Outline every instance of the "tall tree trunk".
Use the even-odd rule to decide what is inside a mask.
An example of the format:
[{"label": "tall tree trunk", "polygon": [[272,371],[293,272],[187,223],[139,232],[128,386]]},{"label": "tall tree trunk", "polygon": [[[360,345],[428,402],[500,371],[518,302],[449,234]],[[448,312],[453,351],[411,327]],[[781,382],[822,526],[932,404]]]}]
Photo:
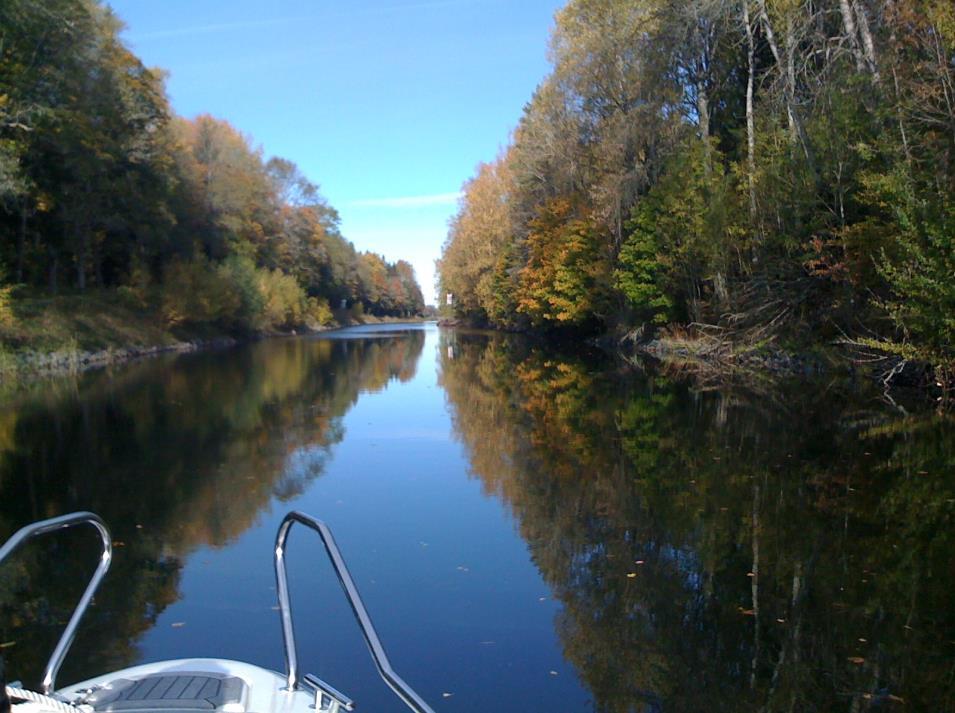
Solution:
[{"label": "tall tree trunk", "polygon": [[748,67],[746,97],[747,164],[747,179],[749,196],[751,221],[754,227],[759,225],[757,208],[755,182],[755,131],[754,108],[755,45],[752,25],[749,10],[749,0],[743,0],[742,7],[742,18],[747,39],[747,53]]},{"label": "tall tree trunk", "polygon": [[712,148],[709,140],[710,130],[710,115],[708,98],[704,87],[701,86],[697,88],[697,102],[698,123],[701,137],[704,143],[704,169],[707,176],[711,175],[712,169]]},{"label": "tall tree trunk", "polygon": [[855,58],[857,70],[861,73],[865,67],[864,57],[860,46],[854,14],[850,0],[840,0],[840,8],[845,34],[849,42],[852,53]]},{"label": "tall tree trunk", "polygon": [[27,198],[23,197],[20,202],[20,217],[17,237],[16,260],[16,282],[22,284],[24,275],[25,250],[27,227]]},{"label": "tall tree trunk", "polygon": [[796,44],[794,34],[793,20],[791,16],[787,16],[786,21],[786,30],[784,39],[785,45],[785,61],[786,83],[787,100],[790,106],[789,115],[790,131],[793,135],[797,135],[795,111],[796,79],[795,62]]},{"label": "tall tree trunk", "polygon": [[769,16],[766,10],[765,0],[758,0],[760,16],[767,40],[777,66],[784,76],[784,91],[787,114],[792,139],[794,143],[800,143],[805,157],[813,174],[816,174],[816,167],[813,153],[806,133],[796,106],[795,97],[795,71],[789,72],[789,63],[794,60],[791,56],[783,57],[776,39]]},{"label": "tall tree trunk", "polygon": [[881,78],[877,60],[876,52],[865,9],[859,0],[853,0],[852,5],[856,18],[860,35],[862,39],[862,45],[865,59],[869,70],[876,82],[879,82]]}]

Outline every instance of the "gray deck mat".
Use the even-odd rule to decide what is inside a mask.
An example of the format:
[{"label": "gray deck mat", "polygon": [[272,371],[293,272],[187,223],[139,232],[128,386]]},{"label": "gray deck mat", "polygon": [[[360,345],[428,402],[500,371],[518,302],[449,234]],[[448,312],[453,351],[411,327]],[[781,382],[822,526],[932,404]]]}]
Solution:
[{"label": "gray deck mat", "polygon": [[173,674],[157,674],[134,680],[121,679],[111,682],[109,689],[100,689],[90,694],[84,702],[93,706],[95,710],[104,712],[136,710],[175,710],[212,711],[230,703],[245,703],[247,686],[243,680],[236,677],[206,673],[177,672]]}]

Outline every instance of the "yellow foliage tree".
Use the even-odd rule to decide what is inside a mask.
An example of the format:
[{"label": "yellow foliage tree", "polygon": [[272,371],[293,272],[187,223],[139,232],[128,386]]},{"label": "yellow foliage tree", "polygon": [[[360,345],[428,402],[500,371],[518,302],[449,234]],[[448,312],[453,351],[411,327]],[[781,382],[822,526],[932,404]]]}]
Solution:
[{"label": "yellow foliage tree", "polygon": [[509,152],[503,154],[494,162],[479,165],[476,176],[464,186],[461,207],[452,222],[439,265],[442,292],[455,294],[455,312],[463,316],[483,320],[493,313],[493,306],[497,298],[495,290],[495,267],[513,236],[507,200],[513,190],[513,175],[509,167]]},{"label": "yellow foliage tree", "polygon": [[526,244],[528,259],[519,276],[517,311],[527,315],[536,326],[582,326],[606,311],[605,305],[610,278],[610,262],[605,250],[606,241],[602,239],[593,222],[578,216],[578,211],[570,200],[559,197],[541,208],[536,219],[532,220]]}]

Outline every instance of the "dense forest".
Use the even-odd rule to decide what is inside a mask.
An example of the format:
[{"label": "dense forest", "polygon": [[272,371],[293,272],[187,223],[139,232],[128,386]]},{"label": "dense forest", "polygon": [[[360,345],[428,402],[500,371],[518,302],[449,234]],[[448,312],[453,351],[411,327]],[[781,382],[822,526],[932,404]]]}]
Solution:
[{"label": "dense forest", "polygon": [[338,214],[294,164],[283,158],[266,158],[250,139],[224,121],[207,115],[189,119],[174,115],[165,94],[163,71],[146,67],[121,41],[121,21],[99,0],[4,0],[0,5],[0,321],[14,320],[17,295],[107,289],[168,325],[207,323],[238,331],[325,324],[343,301],[354,312],[402,316],[421,313],[425,303],[409,262],[388,263],[380,254],[358,252],[340,233]]},{"label": "dense forest", "polygon": [[674,335],[749,348],[844,342],[883,360],[888,373],[908,360],[931,364],[938,384],[955,384],[955,5],[949,0],[572,0],[557,15],[551,46],[553,69],[530,100],[508,146],[467,183],[439,262],[441,292],[457,317],[508,329],[603,331],[637,340]]}]

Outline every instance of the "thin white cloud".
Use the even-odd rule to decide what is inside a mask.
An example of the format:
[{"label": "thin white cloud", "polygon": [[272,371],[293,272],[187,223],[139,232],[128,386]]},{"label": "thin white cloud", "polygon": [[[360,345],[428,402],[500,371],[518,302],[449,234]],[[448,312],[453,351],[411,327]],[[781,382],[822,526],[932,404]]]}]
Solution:
[{"label": "thin white cloud", "polygon": [[249,21],[181,27],[139,34],[134,32],[129,34],[132,41],[140,41],[181,37],[197,35],[214,34],[238,30],[253,29],[269,26],[278,26],[298,23],[308,18],[294,17],[287,17],[283,18],[263,19]]},{"label": "thin white cloud", "polygon": [[350,207],[365,207],[394,208],[398,209],[444,205],[454,205],[463,195],[459,192],[414,196],[378,198],[360,199],[349,202]]}]

